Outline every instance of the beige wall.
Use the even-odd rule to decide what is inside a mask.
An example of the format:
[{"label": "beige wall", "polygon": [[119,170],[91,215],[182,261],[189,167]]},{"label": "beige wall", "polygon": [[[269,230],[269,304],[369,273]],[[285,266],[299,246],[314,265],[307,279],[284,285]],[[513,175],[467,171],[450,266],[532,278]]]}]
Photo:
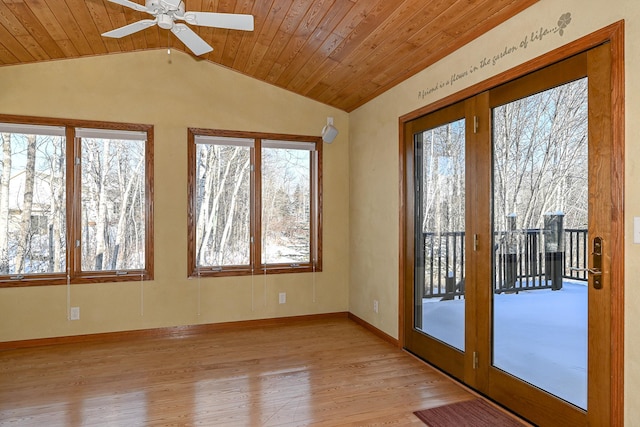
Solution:
[{"label": "beige wall", "polygon": [[[152,124],[155,128],[155,281],[0,289],[0,341],[172,326],[346,311],[348,307],[348,114],[182,53],[153,51],[0,68],[0,114],[10,114]],[[186,253],[187,153],[187,127],[196,127],[311,135],[319,135],[327,116],[333,116],[340,133],[333,144],[324,146],[324,271],[320,273],[231,278],[187,279]],[[82,310],[80,321],[67,321],[67,299]],[[278,292],[287,292],[287,304],[278,304]]]},{"label": "beige wall", "polygon": [[[635,278],[640,277],[640,245],[632,245],[632,224],[634,216],[640,216],[640,172],[638,163],[640,123],[636,118],[640,113],[640,99],[634,95],[640,90],[640,57],[639,53],[640,27],[640,4],[635,0],[542,0],[521,14],[429,68],[358,109],[350,115],[350,230],[351,234],[350,311],[393,336],[398,337],[398,306],[399,184],[398,123],[399,117],[586,35],[622,19],[626,20],[626,138],[625,249],[626,253],[625,314],[626,335],[625,360],[625,425],[640,425],[640,342],[636,338],[640,332],[640,292]],[[570,12],[572,19],[561,35],[557,32],[532,41],[530,33],[556,26],[560,15]],[[379,314],[373,313],[373,299],[380,299]],[[501,57],[505,47],[516,46],[516,50]],[[491,59],[490,64],[480,68],[480,61],[485,57]],[[463,77],[451,83],[451,75],[466,73]]]},{"label": "beige wall", "polygon": [[[399,215],[398,120],[401,116],[620,20],[626,20],[626,184],[625,409],[626,425],[640,425],[640,343],[635,338],[640,331],[640,290],[633,279],[640,276],[640,246],[631,243],[633,216],[640,216],[639,158],[640,103],[634,95],[640,91],[640,54],[640,4],[633,0],[541,0],[538,4],[352,113],[347,114],[174,51],[170,64],[165,50],[0,68],[0,113],[144,123],[155,124],[155,228],[156,279],[151,282],[0,289],[0,341],[88,333],[341,311],[348,310],[389,334],[398,337],[398,227]],[[341,132],[334,144],[324,146],[324,272],[316,275],[279,275],[270,277],[186,280],[186,130],[189,126],[316,135],[330,114]],[[573,18],[561,37],[558,32],[531,42],[530,33],[556,26],[558,18],[568,11]],[[66,320],[67,299],[81,307],[81,320],[72,322]],[[277,305],[277,292],[288,292],[288,303]],[[480,60],[498,55],[497,62],[480,68]],[[500,58],[505,46],[518,45],[518,49]],[[451,84],[451,74],[467,74]],[[373,312],[373,300],[379,300],[379,314]],[[527,36],[527,47],[519,47]]]}]

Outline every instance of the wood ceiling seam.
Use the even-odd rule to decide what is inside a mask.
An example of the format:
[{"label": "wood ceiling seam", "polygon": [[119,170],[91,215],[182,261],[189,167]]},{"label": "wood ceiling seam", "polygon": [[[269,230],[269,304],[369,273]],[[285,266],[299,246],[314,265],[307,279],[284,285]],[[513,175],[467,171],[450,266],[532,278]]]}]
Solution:
[{"label": "wood ceiling seam", "polygon": [[[338,99],[342,104],[346,102],[345,97],[339,95],[346,86],[339,83],[348,80],[348,74],[352,74],[359,75],[365,68],[378,66],[381,57],[384,58],[391,56],[391,61],[388,57],[384,62],[386,64],[400,64],[399,58],[406,56],[402,49],[397,48],[398,40],[410,38],[409,33],[404,33],[400,30],[396,30],[393,34],[399,36],[388,38],[374,47],[372,46],[377,44],[373,42],[370,49],[363,49],[370,43],[366,43],[371,39],[376,40],[377,34],[373,34],[362,43],[363,48],[358,52],[354,53],[353,63],[358,64],[351,70],[346,70],[341,74],[334,75],[335,82],[328,82],[331,88],[329,93],[319,95],[324,102],[330,103]],[[445,0],[441,0],[436,2],[431,2],[419,10],[429,12],[425,13],[418,13],[419,18],[417,22],[422,24],[423,28],[430,28],[433,24],[434,19],[441,15],[444,11],[448,10],[451,6],[449,2]],[[420,48],[407,43],[407,44],[400,45],[408,50],[410,55]],[[396,28],[401,28],[407,21],[398,22]],[[384,85],[379,84],[378,88]]]},{"label": "wood ceiling seam", "polygon": [[43,0],[53,15],[63,28],[69,39],[78,52],[80,56],[89,55],[93,55],[93,49],[90,48],[89,42],[82,31],[80,27],[72,16],[64,0]]},{"label": "wood ceiling seam", "polygon": [[[247,75],[256,76],[256,73],[261,63],[269,48],[271,42],[277,31],[281,21],[284,17],[286,10],[283,10],[281,0],[275,0],[265,16],[265,18],[260,25],[260,31],[257,35],[255,45],[253,46],[247,66],[244,71]],[[291,2],[291,0],[286,1]]]},{"label": "wood ceiling seam", "polygon": [[[86,2],[86,6],[88,11],[91,16],[98,33],[103,33],[111,30],[112,28],[111,22],[104,4],[100,2]],[[121,50],[118,39],[104,38],[103,41],[108,52],[113,53],[120,52]]]},{"label": "wood ceiling seam", "polygon": [[[211,45],[214,48],[213,51],[208,53],[207,57],[217,63],[223,64],[223,57],[227,44],[229,43],[230,33],[236,33],[236,31],[231,31],[226,29],[214,28],[212,32]],[[220,13],[233,13],[236,5],[236,0],[219,0],[216,8],[211,10]],[[203,32],[207,30],[207,27],[202,27]]]},{"label": "wood ceiling seam", "polygon": [[94,54],[106,54],[108,51],[101,36],[98,32],[90,12],[89,11],[87,6],[85,0],[64,0],[69,7],[70,12],[79,26],[86,38]]},{"label": "wood ceiling seam", "polygon": [[[241,43],[236,56],[232,65],[232,68],[248,75],[246,70],[251,59],[251,53],[265,24],[265,20],[260,19],[256,19],[255,24],[255,28],[253,32],[244,32]],[[272,6],[273,2],[272,0],[260,1],[254,2],[254,5],[250,13],[255,16],[267,16]]]},{"label": "wood ceiling seam", "polygon": [[[13,55],[9,49],[0,42],[0,63],[2,64],[6,64],[6,65],[19,63],[19,62],[18,58]],[[1,32],[0,35],[0,40],[4,40],[1,36]]]},{"label": "wood ceiling seam", "polygon": [[[334,1],[319,1],[316,8],[309,8],[307,12],[300,22],[296,30],[276,61],[279,66],[279,72],[275,73],[273,68],[267,79],[269,82],[276,83],[280,80],[284,72],[290,68],[292,63],[300,56],[302,56],[301,51],[306,50],[312,51],[314,48],[313,38],[315,29],[327,14]],[[290,70],[289,76],[295,73],[295,70]]]},{"label": "wood ceiling seam", "polygon": [[260,79],[273,83],[273,81],[269,80],[272,69],[285,48],[295,30],[298,26],[304,17],[299,8],[304,4],[302,0],[294,0],[286,13],[278,30],[263,59],[264,64],[255,75]]},{"label": "wood ceiling seam", "polygon": [[[235,63],[242,53],[246,54],[246,52],[241,49],[247,44],[246,39],[251,39],[254,35],[254,31],[235,31],[234,36],[231,40],[231,44],[230,47],[226,47],[223,53],[223,65],[232,69],[236,69]],[[233,13],[242,14],[253,14],[253,10],[256,2],[252,0],[242,0],[236,4],[236,7]],[[254,29],[255,31],[255,21],[254,23]]]}]

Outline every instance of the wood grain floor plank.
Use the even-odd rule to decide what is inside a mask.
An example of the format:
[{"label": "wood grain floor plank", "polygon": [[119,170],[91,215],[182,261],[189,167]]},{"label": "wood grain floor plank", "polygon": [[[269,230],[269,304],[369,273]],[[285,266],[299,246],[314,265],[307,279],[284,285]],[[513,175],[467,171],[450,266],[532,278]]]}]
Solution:
[{"label": "wood grain floor plank", "polygon": [[167,338],[128,339],[117,342],[63,344],[34,348],[0,351],[0,424],[27,426],[114,425],[139,426],[173,425],[258,426],[331,426],[422,425],[412,412],[476,397],[445,376],[348,319],[322,319],[275,326],[215,332],[175,339]]}]

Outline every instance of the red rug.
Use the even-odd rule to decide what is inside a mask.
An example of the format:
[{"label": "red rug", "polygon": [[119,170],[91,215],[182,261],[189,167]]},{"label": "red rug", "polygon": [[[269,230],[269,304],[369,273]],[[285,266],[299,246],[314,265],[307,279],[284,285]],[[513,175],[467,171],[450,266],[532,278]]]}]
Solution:
[{"label": "red rug", "polygon": [[459,402],[415,412],[413,413],[424,422],[428,427],[522,427],[524,424],[506,414],[482,399],[474,399],[466,401]]}]

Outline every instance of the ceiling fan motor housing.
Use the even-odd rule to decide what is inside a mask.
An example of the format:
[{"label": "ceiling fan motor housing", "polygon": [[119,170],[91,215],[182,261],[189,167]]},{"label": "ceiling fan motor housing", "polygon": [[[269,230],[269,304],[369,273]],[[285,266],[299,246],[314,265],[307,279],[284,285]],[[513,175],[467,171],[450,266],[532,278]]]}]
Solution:
[{"label": "ceiling fan motor housing", "polygon": [[157,25],[161,28],[165,29],[169,29],[173,28],[174,24],[173,18],[170,15],[162,13],[157,15]]},{"label": "ceiling fan motor housing", "polygon": [[152,0],[146,0],[145,6],[150,14],[154,15],[159,15],[166,14],[170,16],[176,15],[180,16],[184,15],[185,10],[185,6],[184,1],[180,1]]}]

